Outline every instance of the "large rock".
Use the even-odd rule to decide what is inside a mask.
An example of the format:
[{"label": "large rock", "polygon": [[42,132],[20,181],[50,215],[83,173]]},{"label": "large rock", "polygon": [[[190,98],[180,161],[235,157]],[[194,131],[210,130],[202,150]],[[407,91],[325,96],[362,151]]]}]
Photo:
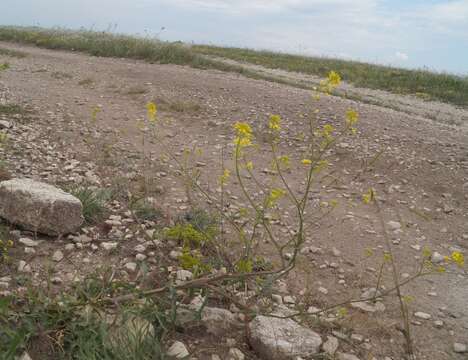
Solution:
[{"label": "large rock", "polygon": [[20,226],[28,230],[35,231],[49,235],[55,236],[70,233],[75,231],[83,224],[82,205],[79,199],[51,185],[28,179],[14,179],[0,182],[0,216],[12,223]]},{"label": "large rock", "polygon": [[254,351],[264,359],[273,360],[284,360],[295,359],[298,357],[308,357],[318,353],[322,342],[320,336],[311,330],[300,325],[291,319],[285,319],[263,316],[257,316],[249,325],[250,332],[249,337],[249,341]]}]

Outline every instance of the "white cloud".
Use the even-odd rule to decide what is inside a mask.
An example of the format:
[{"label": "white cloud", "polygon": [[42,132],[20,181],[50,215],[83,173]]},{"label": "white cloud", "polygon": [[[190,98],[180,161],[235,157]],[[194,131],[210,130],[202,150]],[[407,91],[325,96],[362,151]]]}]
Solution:
[{"label": "white cloud", "polygon": [[395,56],[398,60],[405,61],[409,59],[409,56],[405,53],[398,51],[395,54]]},{"label": "white cloud", "polygon": [[444,3],[436,4],[427,10],[426,15],[435,21],[440,22],[461,22],[468,21],[468,0],[457,0],[455,1],[451,1]]},{"label": "white cloud", "polygon": [[247,13],[270,13],[286,11],[298,11],[317,8],[322,6],[333,7],[337,6],[358,9],[364,7],[374,6],[377,0],[162,0],[163,2],[180,7],[216,11],[220,11],[244,15]]}]

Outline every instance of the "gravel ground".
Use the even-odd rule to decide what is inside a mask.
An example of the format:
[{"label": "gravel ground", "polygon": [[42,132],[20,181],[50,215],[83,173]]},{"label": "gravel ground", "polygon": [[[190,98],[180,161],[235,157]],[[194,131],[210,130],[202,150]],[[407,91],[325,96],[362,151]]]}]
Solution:
[{"label": "gravel ground", "polygon": [[[300,159],[304,150],[297,138],[307,129],[304,115],[317,106],[320,123],[342,124],[347,109],[355,108],[360,116],[357,136],[343,139],[330,155],[332,176],[318,184],[311,202],[307,249],[301,257],[298,269],[289,276],[284,295],[294,297],[294,302],[320,308],[362,293],[374,284],[384,244],[379,218],[373,208],[362,203],[361,196],[372,185],[383,201],[383,213],[402,278],[413,272],[425,247],[444,255],[456,250],[466,253],[468,248],[468,142],[467,111],[443,104],[428,103],[417,99],[345,86],[346,90],[363,98],[363,102],[332,96],[323,96],[314,106],[309,91],[267,81],[250,79],[234,74],[170,65],[158,65],[124,59],[97,58],[71,52],[60,52],[4,43],[0,47],[21,50],[29,55],[21,59],[0,57],[0,62],[8,61],[12,67],[0,75],[1,103],[19,104],[28,109],[28,117],[0,116],[14,125],[10,132],[14,151],[7,156],[14,175],[33,177],[54,183],[96,182],[104,185],[148,171],[136,157],[143,150],[155,159],[154,178],[159,186],[154,200],[173,218],[188,208],[188,200],[176,170],[159,158],[167,151],[180,156],[186,147],[204,149],[197,160],[204,182],[216,194],[216,180],[220,173],[221,149],[232,150],[232,125],[239,120],[251,122],[261,144],[261,129],[269,114],[280,114],[283,119],[281,153],[289,154],[295,162],[287,176],[293,189],[300,190],[302,183]],[[468,343],[468,277],[466,271],[450,264],[447,274],[423,279],[403,288],[404,294],[414,298],[410,305],[410,313],[422,312],[431,316],[428,320],[412,315],[412,332],[419,359],[466,359],[466,355],[453,353],[453,343]],[[385,298],[385,311],[373,313],[350,307],[348,318],[335,335],[347,337],[340,343],[344,350],[358,354],[361,359],[401,359],[403,355],[397,301],[393,298]],[[26,254],[17,248],[15,261],[25,260],[37,274],[58,249],[65,252],[70,261],[58,263],[55,270],[65,283],[68,273],[83,275],[96,264],[106,263],[122,269],[132,260],[135,243],[130,241],[120,252],[109,255],[100,246],[66,249],[69,240],[54,241],[46,240],[35,254]],[[146,116],[145,103],[155,101],[160,107],[163,143],[157,141],[142,143],[137,123]],[[101,151],[90,150],[86,145],[91,114],[96,107],[100,108],[94,135],[101,139]],[[268,151],[262,148],[251,154],[257,176],[266,181],[265,169],[270,162]],[[339,201],[335,210],[319,221],[320,207],[328,205],[333,198]],[[230,196],[233,208],[243,206],[239,188],[234,183]],[[288,234],[294,224],[290,215],[277,228],[278,233]],[[287,74],[274,70],[275,75],[299,78],[299,74]],[[363,165],[380,153],[370,170]],[[271,248],[266,244],[260,250],[267,255],[271,254]],[[366,260],[366,249],[371,249],[375,255]],[[254,359],[246,345],[241,345],[248,357]],[[328,314],[328,322],[333,325],[334,314]],[[300,81],[316,81],[301,75]],[[110,241],[102,233],[99,242]],[[319,330],[329,333],[337,327]],[[282,209],[293,213],[286,203]]]}]

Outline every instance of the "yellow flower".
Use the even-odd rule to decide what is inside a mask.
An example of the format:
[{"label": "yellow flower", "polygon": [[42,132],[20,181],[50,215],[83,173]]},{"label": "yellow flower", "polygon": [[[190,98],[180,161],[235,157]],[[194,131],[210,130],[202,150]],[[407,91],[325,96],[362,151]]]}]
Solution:
[{"label": "yellow flower", "polygon": [[330,73],[329,71],[328,77],[327,79],[329,84],[333,87],[335,87],[339,86],[341,82],[341,78],[339,74],[337,72],[333,71],[331,71]]},{"label": "yellow flower", "polygon": [[304,165],[311,165],[312,163],[313,162],[309,159],[304,159],[300,162]]},{"label": "yellow flower", "polygon": [[149,102],[146,106],[147,111],[148,119],[153,122],[156,121],[157,109],[157,107],[155,103],[153,102]]},{"label": "yellow flower", "polygon": [[351,109],[348,109],[346,113],[346,124],[350,126],[351,126],[355,125],[358,121],[359,116],[357,112],[355,110]]},{"label": "yellow flower", "polygon": [[249,124],[248,124],[244,122],[236,122],[236,125],[235,123],[234,127],[237,132],[237,135],[240,137],[248,137],[252,136],[252,130]]},{"label": "yellow flower", "polygon": [[325,124],[323,127],[323,132],[325,136],[326,134],[326,136],[331,134],[335,129],[332,125],[328,124]]},{"label": "yellow flower", "polygon": [[371,201],[375,200],[375,195],[376,197],[375,190],[372,188],[370,188],[367,193],[363,195],[363,201],[365,204],[369,204]]},{"label": "yellow flower", "polygon": [[266,206],[268,207],[272,207],[275,203],[278,200],[283,197],[286,193],[284,190],[277,188],[273,189],[272,189],[267,199]]},{"label": "yellow flower", "polygon": [[271,190],[270,197],[273,200],[277,200],[285,195],[285,191],[281,189],[277,188]]},{"label": "yellow flower", "polygon": [[288,166],[290,165],[290,160],[289,156],[285,155],[283,155],[278,157],[278,161],[282,164],[287,167]]},{"label": "yellow flower", "polygon": [[439,266],[436,270],[437,270],[437,272],[441,273],[445,273],[446,271],[446,270],[443,266]]},{"label": "yellow flower", "polygon": [[327,167],[328,167],[329,163],[327,160],[320,160],[316,165],[313,170],[314,173],[318,173],[320,172]]},{"label": "yellow flower", "polygon": [[223,173],[220,177],[220,182],[222,185],[226,184],[230,176],[230,171],[228,169],[224,169]]},{"label": "yellow flower", "polygon": [[252,130],[249,124],[242,122],[236,122],[235,126],[234,124],[234,129],[236,130],[237,136],[234,141],[235,144],[240,148],[248,146],[249,146],[253,143],[251,141],[253,136],[252,134]]},{"label": "yellow flower", "polygon": [[389,262],[393,259],[392,258],[391,254],[387,253],[385,253],[383,258],[385,262]]},{"label": "yellow flower", "polygon": [[242,148],[242,147],[246,147],[251,145],[252,143],[250,138],[246,137],[240,138],[242,137],[236,137],[234,141],[235,144]]},{"label": "yellow flower", "polygon": [[452,260],[460,267],[463,267],[465,263],[464,255],[460,252],[458,251],[454,251],[451,256]]},{"label": "yellow flower", "polygon": [[281,121],[281,117],[278,115],[271,115],[270,117],[269,124],[269,128],[273,130],[278,131],[281,129],[280,123]]},{"label": "yellow flower", "polygon": [[95,107],[92,111],[91,118],[92,116],[92,121],[95,122],[97,118],[97,114],[101,111],[101,108],[99,107]]},{"label": "yellow flower", "polygon": [[246,167],[249,171],[253,170],[253,163],[254,162],[250,161],[248,163],[247,161]]}]

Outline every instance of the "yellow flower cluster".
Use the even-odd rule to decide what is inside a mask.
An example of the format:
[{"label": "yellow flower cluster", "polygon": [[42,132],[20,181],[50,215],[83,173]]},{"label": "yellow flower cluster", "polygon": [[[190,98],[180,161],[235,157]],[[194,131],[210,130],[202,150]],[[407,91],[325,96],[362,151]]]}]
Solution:
[{"label": "yellow flower cluster", "polygon": [[252,143],[253,134],[250,125],[244,122],[236,122],[235,126],[234,124],[234,128],[236,131],[236,137],[234,142],[237,146],[241,148],[243,147],[250,146]]},{"label": "yellow flower cluster", "polygon": [[225,185],[229,179],[230,175],[230,170],[226,169],[224,169],[223,173],[220,177],[220,181],[221,185]]},{"label": "yellow flower cluster", "polygon": [[273,189],[272,189],[267,199],[266,207],[271,207],[281,198],[286,194],[285,190],[279,188],[275,188]]},{"label": "yellow flower cluster", "polygon": [[336,88],[341,84],[341,79],[340,75],[336,72],[334,71],[330,71],[326,79],[321,81],[320,84],[320,91],[329,94]]},{"label": "yellow flower cluster", "polygon": [[459,267],[463,267],[465,263],[464,255],[460,252],[458,251],[454,251],[451,255],[451,260],[453,260]]},{"label": "yellow flower cluster", "polygon": [[157,107],[155,103],[153,102],[149,102],[146,106],[148,119],[152,122],[155,122],[157,118],[156,119],[157,113]]},{"label": "yellow flower cluster", "polygon": [[369,204],[371,202],[375,200],[376,194],[374,189],[372,188],[371,188],[361,197],[363,197],[363,201],[365,204]]},{"label": "yellow flower cluster", "polygon": [[280,126],[281,121],[281,117],[278,115],[271,115],[269,121],[269,127],[271,130],[278,131],[281,129],[281,124]]}]

